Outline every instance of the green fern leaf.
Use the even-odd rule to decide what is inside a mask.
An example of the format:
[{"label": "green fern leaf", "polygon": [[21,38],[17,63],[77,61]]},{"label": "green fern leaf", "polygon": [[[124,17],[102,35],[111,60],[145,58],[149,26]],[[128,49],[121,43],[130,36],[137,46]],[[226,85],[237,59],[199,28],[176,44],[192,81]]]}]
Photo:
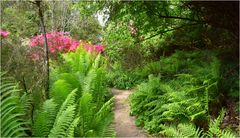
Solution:
[{"label": "green fern leaf", "polygon": [[39,137],[45,137],[49,135],[50,131],[53,126],[56,117],[57,111],[57,104],[52,100],[54,99],[50,99],[50,100],[45,101],[42,107],[36,116],[36,118],[34,122],[33,131],[33,135]]},{"label": "green fern leaf", "polygon": [[72,105],[68,106],[63,112],[62,110],[60,116],[59,114],[55,121],[53,127],[50,132],[49,137],[65,137],[67,136],[67,132],[69,131],[66,131],[70,128],[72,123],[74,119],[76,106],[75,105]]},{"label": "green fern leaf", "polygon": [[28,125],[28,123],[23,119],[23,115],[25,115],[24,108],[20,101],[20,99],[18,96],[14,95],[21,90],[19,90],[17,89],[17,85],[8,78],[6,78],[4,77],[4,73],[1,73],[1,81],[0,94],[1,94],[0,98],[1,102],[0,104],[1,128],[1,137],[20,137],[27,136],[25,132],[26,129],[28,128],[22,127]]}]

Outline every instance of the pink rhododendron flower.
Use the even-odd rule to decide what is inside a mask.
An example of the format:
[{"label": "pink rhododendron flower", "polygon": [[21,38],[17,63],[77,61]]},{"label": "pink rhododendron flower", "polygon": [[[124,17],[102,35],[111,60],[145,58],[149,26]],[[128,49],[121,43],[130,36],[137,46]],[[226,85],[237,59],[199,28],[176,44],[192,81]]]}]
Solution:
[{"label": "pink rhododendron flower", "polygon": [[[46,33],[48,47],[50,54],[60,53],[64,53],[73,51],[79,47],[80,45],[90,53],[102,53],[104,50],[104,46],[100,45],[93,45],[87,42],[83,41],[79,41],[75,40],[70,37],[69,33],[65,32],[50,32]],[[44,44],[44,36],[41,34],[31,38],[30,43],[30,48],[37,47],[37,46],[43,48]],[[32,58],[35,60],[39,59],[36,55],[32,55]]]},{"label": "pink rhododendron flower", "polygon": [[105,49],[103,45],[95,45],[95,50],[100,53],[102,53],[104,50]]},{"label": "pink rhododendron flower", "polygon": [[[63,32],[48,32],[50,33],[46,33],[47,41],[47,42],[49,49],[50,53],[62,52],[66,52],[75,50],[79,45],[79,42],[73,39],[69,36],[69,33]],[[30,43],[30,47],[40,46],[43,47],[44,43],[44,37],[42,34],[37,36],[32,37]]]},{"label": "pink rhododendron flower", "polygon": [[90,53],[98,53],[96,54],[101,53],[105,50],[105,47],[102,45],[93,45],[89,43],[81,41],[80,42],[80,43],[86,50],[87,51]]},{"label": "pink rhododendron flower", "polygon": [[9,36],[10,32],[6,31],[0,30],[0,36],[4,37],[4,38]]}]

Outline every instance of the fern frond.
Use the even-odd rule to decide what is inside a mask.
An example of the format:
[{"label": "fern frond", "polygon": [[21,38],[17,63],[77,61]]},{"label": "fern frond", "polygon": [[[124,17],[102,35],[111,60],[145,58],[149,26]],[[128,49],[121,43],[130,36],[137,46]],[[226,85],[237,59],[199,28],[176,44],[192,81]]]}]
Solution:
[{"label": "fern frond", "polygon": [[68,133],[67,132],[69,131],[67,131],[71,126],[72,123],[74,119],[75,113],[76,105],[72,105],[68,106],[64,111],[62,111],[60,115],[59,114],[55,121],[53,127],[50,132],[49,137],[66,137]]},{"label": "fern frond", "polygon": [[76,95],[77,89],[74,89],[67,97],[61,106],[58,113],[56,118],[57,118],[62,115],[63,111],[65,110],[70,106],[75,104],[76,99]]},{"label": "fern frond", "polygon": [[213,120],[210,120],[208,134],[211,136],[219,136],[221,134],[220,125],[220,124],[224,117],[225,111],[223,108],[220,113],[220,114],[217,119]]},{"label": "fern frond", "polygon": [[202,132],[202,129],[201,131],[198,127],[197,129],[193,124],[179,124],[178,126],[178,130],[186,137],[200,137]]},{"label": "fern frond", "polygon": [[161,128],[164,130],[160,132],[161,134],[165,136],[177,138],[178,137],[183,137],[185,136],[181,134],[183,133],[181,133],[177,130],[176,126],[171,126],[161,125]]},{"label": "fern frond", "polygon": [[92,120],[93,122],[94,111],[93,111],[95,107],[94,106],[92,102],[92,95],[90,93],[86,92],[82,94],[84,95],[80,98],[79,104],[78,115],[79,117],[80,115],[80,126],[81,126],[78,131],[80,136],[80,137],[85,136],[88,130],[91,130],[90,127]]},{"label": "fern frond", "polygon": [[236,137],[232,132],[227,130],[223,130],[221,133],[221,134],[220,138],[236,138]]},{"label": "fern frond", "polygon": [[27,130],[28,129],[23,126],[26,126],[28,124],[23,118],[23,117],[25,114],[24,110],[24,106],[20,104],[20,99],[17,95],[13,94],[20,91],[17,87],[16,83],[15,83],[8,79],[3,76],[4,74],[5,73],[1,73],[1,83],[0,92],[1,98],[0,96],[1,101],[0,105],[1,127],[1,137],[20,137],[27,136],[25,132],[25,130]]},{"label": "fern frond", "polygon": [[111,123],[113,118],[113,115],[111,111],[113,102],[113,98],[111,99],[105,103],[103,105],[99,111],[95,114],[93,127],[96,134],[95,135],[95,136],[106,137],[105,134],[110,135],[114,135],[114,133],[111,134],[111,132],[113,132],[110,128]]},{"label": "fern frond", "polygon": [[193,124],[187,123],[189,124],[185,124],[180,123],[177,127],[173,125],[171,126],[162,125],[161,128],[164,130],[160,132],[162,133],[160,134],[162,134],[169,137],[177,137],[175,138],[180,137],[200,137],[202,132],[203,131],[198,128],[196,128]]},{"label": "fern frond", "polygon": [[73,86],[66,81],[64,80],[57,80],[52,86],[50,90],[50,97],[52,98],[54,97],[56,103],[60,105],[62,104],[65,99],[66,99],[68,95],[74,88]]},{"label": "fern frond", "polygon": [[53,101],[55,100],[51,99],[44,102],[42,107],[38,113],[37,112],[36,118],[34,122],[33,129],[33,135],[39,137],[46,137],[48,136],[56,118],[57,110],[57,104]]},{"label": "fern frond", "polygon": [[75,126],[76,128],[79,123],[80,118],[78,117],[79,118],[75,118],[70,126],[67,131],[66,137],[74,138],[74,134]]},{"label": "fern frond", "polygon": [[225,109],[223,109],[220,111],[220,115],[214,120],[210,120],[209,129],[205,135],[212,137],[228,138],[231,138],[236,137],[235,134],[230,131],[226,129],[221,130],[220,127],[221,121],[223,120],[225,112],[226,112]]}]

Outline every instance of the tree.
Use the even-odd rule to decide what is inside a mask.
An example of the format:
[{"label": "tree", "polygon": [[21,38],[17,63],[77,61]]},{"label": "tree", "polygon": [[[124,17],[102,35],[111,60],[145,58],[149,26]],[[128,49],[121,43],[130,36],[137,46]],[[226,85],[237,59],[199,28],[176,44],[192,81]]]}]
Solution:
[{"label": "tree", "polygon": [[49,53],[47,41],[46,32],[44,22],[42,10],[41,5],[41,1],[36,1],[36,4],[38,8],[38,13],[40,20],[41,27],[43,36],[44,36],[44,45],[45,57],[44,61],[45,60],[46,77],[45,93],[46,99],[50,98],[49,97],[49,56],[48,52]]}]

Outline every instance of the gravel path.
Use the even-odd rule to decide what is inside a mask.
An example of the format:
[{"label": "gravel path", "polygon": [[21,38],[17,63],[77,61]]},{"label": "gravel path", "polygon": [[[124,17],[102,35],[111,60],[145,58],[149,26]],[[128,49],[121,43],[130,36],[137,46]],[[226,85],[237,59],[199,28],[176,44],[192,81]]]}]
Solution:
[{"label": "gravel path", "polygon": [[136,138],[144,137],[148,137],[145,132],[141,129],[135,126],[135,117],[131,116],[130,115],[130,111],[127,99],[128,97],[131,93],[131,91],[127,90],[122,90],[112,89],[112,92],[115,98],[114,109],[114,126],[117,134],[115,135],[118,137],[138,137]]}]

